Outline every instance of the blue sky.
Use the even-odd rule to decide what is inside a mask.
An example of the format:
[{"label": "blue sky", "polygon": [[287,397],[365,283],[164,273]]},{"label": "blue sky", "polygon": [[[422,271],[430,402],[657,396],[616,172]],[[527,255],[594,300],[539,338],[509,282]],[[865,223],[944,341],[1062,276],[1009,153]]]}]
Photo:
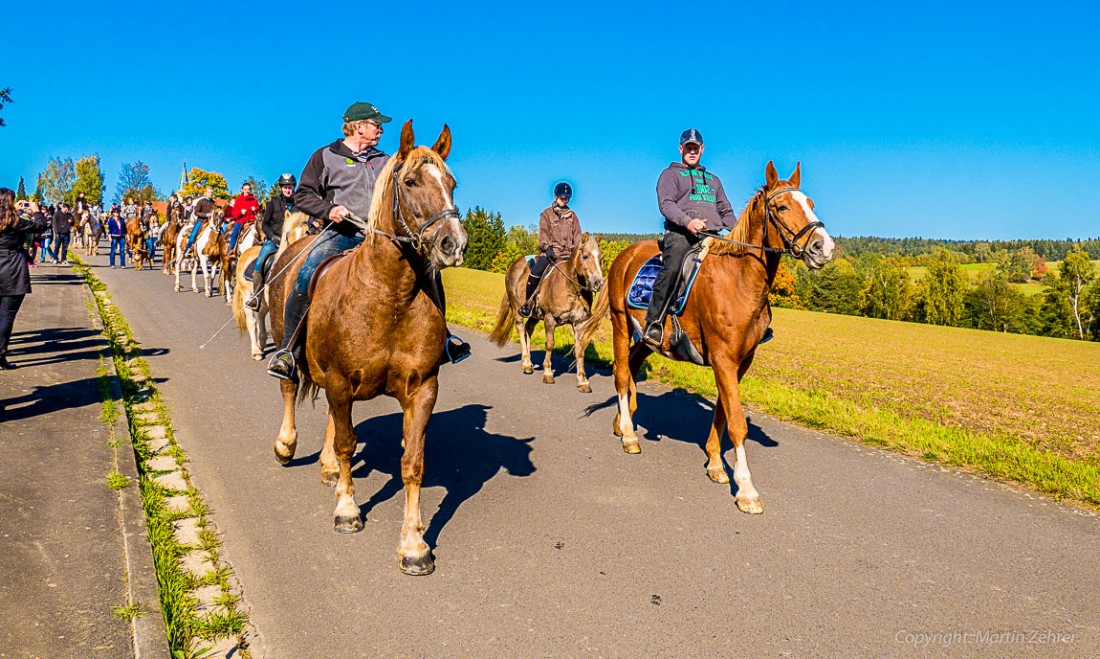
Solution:
[{"label": "blue sky", "polygon": [[101,155],[111,197],[122,162],[145,161],[160,191],[175,189],[183,162],[225,174],[233,190],[250,174],[271,182],[283,171],[299,172],[313,150],[339,137],[340,114],[353,100],[371,101],[395,119],[379,146],[394,151],[402,122],[412,117],[420,143],[432,143],[445,121],[455,134],[450,164],[459,182],[456,202],[502,212],[506,224],[535,224],[558,179],[574,184],[574,206],[586,230],[651,233],[661,227],[654,190],[659,171],[676,159],[678,133],[695,126],[707,139],[703,162],[720,177],[737,210],[762,182],[768,159],[785,175],[801,160],[804,188],[833,234],[979,239],[1095,237],[1100,228],[1100,2],[874,2],[384,3],[289,3],[273,0],[254,4],[219,3],[206,10],[190,3],[17,3],[6,9],[0,87],[11,87],[15,102],[1,111],[8,127],[0,128],[0,185],[15,187],[21,174],[30,187],[51,156]]}]

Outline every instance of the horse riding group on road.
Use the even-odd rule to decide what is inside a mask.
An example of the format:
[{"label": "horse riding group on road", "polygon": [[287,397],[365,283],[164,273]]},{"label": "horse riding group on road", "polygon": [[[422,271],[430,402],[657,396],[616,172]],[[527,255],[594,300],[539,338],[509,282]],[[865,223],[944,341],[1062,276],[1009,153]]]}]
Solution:
[{"label": "horse riding group on road", "polygon": [[[343,115],[343,137],[314,151],[298,180],[288,173],[279,179],[280,195],[268,205],[256,231],[258,205],[246,186],[227,212],[216,206],[209,189],[186,216],[177,199],[170,201],[160,244],[165,245],[165,274],[176,274],[190,264],[194,291],[196,269],[201,266],[207,293],[217,272],[241,330],[249,335],[252,358],[263,359],[269,315],[276,349],[266,370],[279,380],[285,409],[273,450],[284,465],[296,452],[295,404],[324,390],[329,418],[320,460],[322,482],[336,487],[335,529],[352,533],[364,528],[350,473],[356,441],[351,418],[352,403],[384,395],[397,399],[404,412],[402,474],[406,495],[398,564],[407,575],[429,574],[435,566],[420,513],[426,426],[437,399],[439,366],[467,358],[471,348],[448,331],[441,269],[462,264],[468,240],[452,196],[457,181],[446,163],[453,136],[446,125],[432,147],[415,146],[411,119],[403,125],[397,153],[391,156],[376,148],[390,119],[369,103],[353,103]],[[703,135],[691,128],[680,135],[680,158],[662,173],[657,184],[658,204],[666,223],[663,240],[636,242],[621,253],[604,276],[599,238],[581,231],[568,182],[555,186],[553,204],[540,215],[539,254],[518,258],[509,268],[492,341],[504,346],[514,326],[520,338],[523,373],[533,373],[529,336],[539,321],[545,324],[547,343],[543,382],[554,383],[550,360],[556,326],[573,326],[578,390],[592,392],[584,370],[584,350],[604,318],[611,316],[617,408],[613,429],[628,454],[641,452],[632,417],[636,410],[636,377],[651,353],[713,367],[719,394],[706,448],[708,476],[717,483],[730,482],[721,458],[721,437],[727,430],[734,448],[737,507],[752,514],[763,510],[749,472],[744,446],[747,430],[738,384],[753,360],[757,346],[770,338],[769,290],[783,254],[800,259],[810,268],[822,268],[831,258],[834,243],[814,213],[814,202],[800,190],[800,164],[785,181],[768,161],[764,183],[736,217],[718,178],[701,164]],[[226,212],[235,222],[231,232],[222,227]]]}]

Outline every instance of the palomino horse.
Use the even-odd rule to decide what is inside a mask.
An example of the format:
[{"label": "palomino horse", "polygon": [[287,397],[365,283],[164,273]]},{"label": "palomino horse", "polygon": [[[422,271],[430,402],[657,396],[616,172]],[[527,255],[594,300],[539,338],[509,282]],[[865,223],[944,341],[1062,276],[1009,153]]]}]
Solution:
[{"label": "palomino horse", "polygon": [[526,283],[530,270],[525,257],[518,258],[509,268],[505,282],[506,291],[502,299],[495,327],[489,338],[499,346],[503,346],[509,339],[514,325],[520,340],[522,356],[522,369],[525,374],[534,373],[530,353],[530,337],[539,320],[543,320],[546,336],[546,349],[543,367],[543,383],[554,384],[554,378],[551,358],[554,347],[554,332],[557,325],[571,324],[574,334],[573,351],[577,367],[577,387],[583,393],[591,393],[592,389],[586,377],[584,362],[585,349],[599,320],[592,317],[593,298],[605,283],[601,267],[602,257],[598,238],[585,233],[576,249],[566,262],[552,265],[544,275],[537,296],[536,310],[529,319],[518,316],[518,310],[525,302]]},{"label": "palomino horse", "polygon": [[205,222],[190,252],[184,249],[191,230],[181,231],[177,239],[175,274],[175,284],[174,289],[177,293],[182,290],[179,279],[184,260],[190,256],[193,260],[191,270],[191,280],[192,290],[198,294],[196,277],[198,268],[202,269],[204,288],[207,297],[214,297],[211,285],[217,276],[216,266],[210,257],[206,253],[209,246],[217,241],[219,234],[216,229],[220,226],[224,218],[224,210],[216,208]]},{"label": "palomino horse", "polygon": [[[753,361],[755,351],[771,320],[768,294],[783,253],[802,259],[809,268],[821,268],[831,259],[834,243],[815,214],[813,201],[800,190],[800,164],[787,181],[780,180],[772,161],[766,165],[766,184],[753,195],[732,232],[722,240],[714,240],[695,280],[693,290],[679,319],[683,331],[714,372],[718,394],[712,426],[706,445],[708,477],[716,483],[730,482],[721,457],[722,430],[727,429],[736,454],[734,473],[737,505],[744,513],[763,513],[759,495],[753,486],[744,448],[747,426],[740,399],[739,382]],[[613,428],[627,453],[640,453],[632,417],[636,409],[635,377],[651,350],[641,341],[631,348],[631,336],[641,332],[645,311],[627,307],[627,294],[636,273],[645,262],[659,251],[655,240],[632,244],[617,257],[609,271],[608,297],[601,296],[601,302],[610,304],[613,329],[614,379],[619,402]],[[667,328],[660,353],[673,359]]]},{"label": "palomino horse", "polygon": [[[250,339],[250,350],[252,358],[256,360],[262,360],[268,336],[266,319],[268,315],[267,292],[266,287],[260,298],[260,308],[255,311],[244,306],[245,300],[253,295],[254,289],[253,281],[246,278],[245,274],[259,254],[261,247],[256,245],[244,250],[237,263],[235,279],[237,284],[233,287],[232,302],[234,317],[242,334],[247,333]],[[309,228],[308,222],[309,216],[300,212],[292,213],[288,212],[284,221],[282,237],[279,249],[271,258],[269,262],[274,263],[287,247],[306,235]]]},{"label": "palomino horse", "polygon": [[83,225],[83,230],[82,234],[86,256],[99,255],[99,242],[104,233],[104,227],[101,220],[93,218],[89,218]]},{"label": "palomino horse", "polygon": [[232,305],[232,291],[235,286],[236,277],[235,272],[238,261],[242,253],[256,244],[256,237],[255,222],[252,222],[242,229],[238,237],[237,245],[231,251],[229,245],[231,230],[222,231],[215,246],[208,246],[207,251],[209,257],[215,262],[221,277],[219,291],[224,292],[227,304]]},{"label": "palomino horse", "polygon": [[160,234],[160,241],[163,252],[163,274],[170,275],[175,265],[176,243],[181,228],[184,223],[183,211],[182,206],[168,208],[166,222]]},{"label": "palomino horse", "polygon": [[[446,326],[435,282],[437,269],[462,264],[467,238],[453,201],[454,178],[444,162],[451,148],[451,132],[446,125],[432,148],[415,147],[411,120],[403,126],[399,149],[378,175],[366,227],[367,241],[331,266],[316,283],[305,322],[304,357],[298,361],[301,383],[281,381],[285,415],[275,445],[276,458],[285,465],[294,455],[297,439],[294,416],[295,395],[304,398],[324,388],[330,412],[321,461],[322,482],[336,485],[335,529],[339,532],[359,532],[364,526],[356,503],[350,465],[357,442],[351,417],[352,403],[381,395],[394,396],[404,410],[402,476],[405,487],[405,508],[398,552],[400,570],[413,576],[432,573],[435,561],[424,539],[420,509],[420,490],[424,471],[425,431],[438,394],[438,369],[444,354]],[[276,273],[290,265],[282,276],[274,277],[269,293],[275,340],[294,328],[283,328],[284,304],[302,265],[298,258],[317,238],[290,245],[273,267]]]},{"label": "palomino horse", "polygon": [[133,260],[134,269],[138,271],[142,270],[145,263],[151,266],[151,261],[145,241],[145,233],[142,228],[140,218],[135,216],[127,220],[125,224],[126,240],[127,249],[131,252],[131,256]]}]

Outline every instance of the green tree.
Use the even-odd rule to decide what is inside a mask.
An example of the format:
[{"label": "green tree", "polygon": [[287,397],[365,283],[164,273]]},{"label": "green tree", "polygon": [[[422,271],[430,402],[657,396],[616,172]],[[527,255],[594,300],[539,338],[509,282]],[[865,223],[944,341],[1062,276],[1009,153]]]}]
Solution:
[{"label": "green tree", "polygon": [[601,254],[602,252],[601,266],[605,274],[609,272],[613,263],[620,253],[632,244],[624,240],[607,240],[601,242]]},{"label": "green tree", "polygon": [[56,204],[70,199],[72,189],[76,176],[72,159],[50,158],[46,170],[40,174],[40,182],[43,199],[47,204]]},{"label": "green tree", "polygon": [[[4,106],[13,102],[11,95],[11,88],[9,87],[0,90],[0,110],[2,110]],[[0,117],[0,127],[4,127],[6,125],[2,117]]]},{"label": "green tree", "polygon": [[927,265],[928,271],[921,283],[921,294],[923,305],[924,322],[937,325],[957,326],[965,310],[964,299],[969,287],[969,281],[950,252],[945,249],[939,249],[932,256]]},{"label": "green tree", "polygon": [[1006,273],[999,268],[989,272],[977,286],[968,291],[965,300],[966,306],[970,314],[971,326],[981,329],[1005,332],[1028,333],[1028,313],[1030,305],[1026,296],[1011,286]]},{"label": "green tree", "polygon": [[860,268],[864,281],[864,285],[860,293],[860,311],[865,317],[895,320],[902,320],[907,316],[913,292],[912,287],[907,270],[897,259],[867,252],[860,260]]},{"label": "green tree", "polygon": [[979,241],[974,243],[973,249],[975,258],[978,263],[984,263],[990,258],[991,250],[989,243]]},{"label": "green tree", "polygon": [[39,204],[43,204],[46,203],[45,196],[45,182],[43,173],[39,173],[36,178],[36,186],[35,191],[32,196],[32,200]]},{"label": "green tree", "polygon": [[499,252],[503,250],[506,244],[505,237],[505,231],[502,218],[499,213],[492,213],[477,207],[467,212],[466,217],[462,220],[462,224],[467,234],[468,241],[464,264],[471,269],[490,270]]},{"label": "green tree", "polygon": [[156,201],[159,195],[152,184],[148,165],[139,160],[132,164],[124,163],[121,169],[114,199],[117,202],[130,198],[140,204],[146,201]]},{"label": "green tree", "polygon": [[[810,309],[849,315],[858,315],[860,311],[860,294],[863,287],[863,280],[850,261],[844,258],[837,258],[818,271],[805,276],[810,283],[805,293],[799,291],[800,296]],[[796,284],[796,291],[800,288]]]},{"label": "green tree", "polygon": [[24,177],[20,176],[17,188],[16,195],[16,200],[24,200],[28,199],[25,187],[25,182]]},{"label": "green tree", "polygon": [[1068,299],[1068,287],[1059,275],[1053,274],[1047,278],[1047,286],[1044,290],[1040,306],[1038,324],[1038,330],[1041,335],[1059,338],[1071,338],[1075,333],[1073,310]]},{"label": "green tree", "polygon": [[1100,341],[1100,281],[1096,281],[1090,286],[1083,297],[1084,301],[1084,305],[1088,312],[1090,319],[1088,330],[1092,341]]},{"label": "green tree", "polygon": [[86,199],[92,204],[102,204],[104,188],[103,175],[100,165],[99,155],[83,156],[75,164],[76,179],[71,194],[73,198],[69,201],[73,203],[80,192],[84,192]]},{"label": "green tree", "polygon": [[269,199],[269,193],[278,195],[277,186],[269,190],[265,180],[251,176],[242,182],[242,186],[245,184],[251,184],[253,196],[262,204],[266,203]]},{"label": "green tree", "polygon": [[1017,283],[1026,283],[1030,282],[1037,257],[1033,249],[1028,246],[1024,246],[1009,253],[1007,262],[1001,265],[1005,272],[1008,282]]},{"label": "green tree", "polygon": [[1085,325],[1087,321],[1082,320],[1082,291],[1096,278],[1096,274],[1087,252],[1075,245],[1066,255],[1059,269],[1060,279],[1064,282],[1066,295],[1072,309],[1078,336],[1081,340],[1085,338]]},{"label": "green tree", "polygon": [[227,181],[224,176],[216,172],[210,172],[194,166],[188,174],[187,185],[180,191],[183,196],[200,197],[208,186],[214,187],[214,199],[228,199]]}]

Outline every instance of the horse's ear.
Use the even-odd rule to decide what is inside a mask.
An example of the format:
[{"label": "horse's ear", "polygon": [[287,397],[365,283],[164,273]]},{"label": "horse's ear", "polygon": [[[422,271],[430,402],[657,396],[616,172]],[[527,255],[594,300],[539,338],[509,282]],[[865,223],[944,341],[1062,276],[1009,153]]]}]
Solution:
[{"label": "horse's ear", "polygon": [[788,179],[792,187],[799,188],[801,179],[800,164],[800,160],[796,165],[796,167],[794,171]]},{"label": "horse's ear", "polygon": [[403,126],[401,134],[400,144],[398,154],[398,161],[404,161],[414,147],[414,132],[412,126],[412,121],[410,118]]},{"label": "horse's ear", "polygon": [[584,232],[582,236],[581,241],[582,243],[586,242],[589,238],[589,234],[588,232]]},{"label": "horse's ear", "polygon": [[773,186],[779,180],[777,171],[774,165],[773,161],[768,161],[766,168],[766,183],[769,187]]},{"label": "horse's ear", "polygon": [[447,124],[445,124],[438,139],[432,147],[433,151],[440,155],[443,160],[446,160],[449,154],[451,147],[451,133]]}]

